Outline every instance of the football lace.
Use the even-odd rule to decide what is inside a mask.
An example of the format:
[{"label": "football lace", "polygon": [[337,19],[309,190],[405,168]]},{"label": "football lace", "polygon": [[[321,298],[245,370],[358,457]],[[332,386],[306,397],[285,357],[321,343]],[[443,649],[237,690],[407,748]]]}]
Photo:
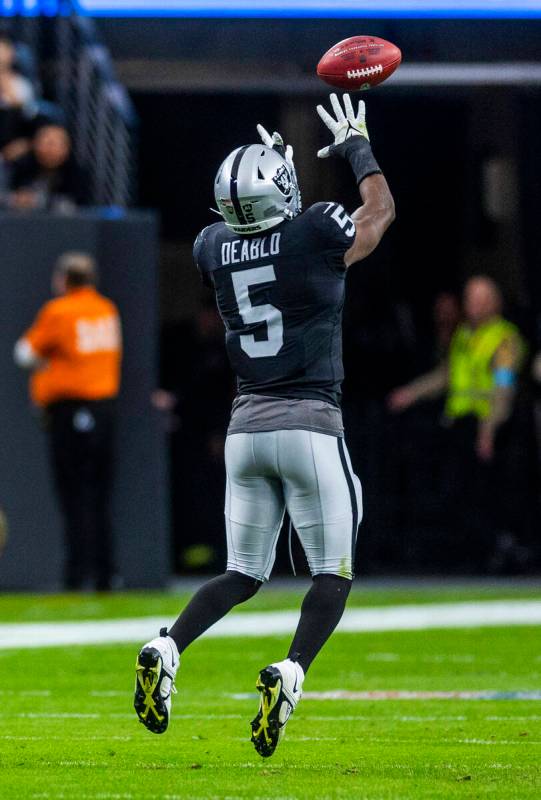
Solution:
[{"label": "football lace", "polygon": [[383,72],[383,68],[382,63],[374,66],[352,70],[347,70],[347,77],[351,79],[352,78],[362,78],[369,77],[376,74]]}]

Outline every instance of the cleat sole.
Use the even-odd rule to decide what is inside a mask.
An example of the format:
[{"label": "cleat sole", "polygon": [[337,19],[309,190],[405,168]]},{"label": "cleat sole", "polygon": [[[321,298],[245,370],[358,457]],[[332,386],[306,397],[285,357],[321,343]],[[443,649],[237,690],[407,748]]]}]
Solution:
[{"label": "cleat sole", "polygon": [[282,686],[282,679],[279,670],[273,667],[268,667],[261,671],[255,686],[260,693],[260,705],[258,713],[251,723],[252,731],[251,740],[257,752],[264,758],[270,757],[274,752],[281,737],[282,729],[279,720],[279,702]]},{"label": "cleat sole", "polygon": [[166,731],[168,724],[168,711],[159,690],[160,682],[163,673],[162,666],[162,659],[159,651],[154,648],[144,648],[138,655],[136,663],[136,684],[134,700],[134,708],[141,723],[153,733],[160,734]]}]

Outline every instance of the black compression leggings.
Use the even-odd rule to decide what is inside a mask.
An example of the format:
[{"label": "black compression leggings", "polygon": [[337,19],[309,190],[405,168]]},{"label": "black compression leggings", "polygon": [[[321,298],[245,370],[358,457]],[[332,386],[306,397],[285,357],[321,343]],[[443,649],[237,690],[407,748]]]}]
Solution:
[{"label": "black compression leggings", "polygon": [[[288,657],[298,662],[306,673],[312,662],[336,627],[342,616],[351,586],[351,580],[334,575],[318,575],[314,577],[312,586],[306,595],[301,608],[301,617],[289,651]],[[234,571],[228,571],[223,574],[207,582],[195,594],[172,627],[169,632],[181,652],[217,621],[223,617],[236,605],[246,601],[255,595],[261,586],[261,582],[253,578]]]},{"label": "black compression leggings", "polygon": [[223,617],[236,605],[246,601],[256,594],[263,583],[252,578],[234,571],[229,571],[207,582],[197,591],[170,630],[169,634],[174,640],[180,653],[190,644],[216,622]]},{"label": "black compression leggings", "polygon": [[305,597],[301,609],[301,617],[292,643],[288,655],[291,660],[298,662],[306,673],[312,662],[337,626],[343,614],[345,606],[352,584],[351,580],[334,575],[321,574],[314,577],[312,586]]}]

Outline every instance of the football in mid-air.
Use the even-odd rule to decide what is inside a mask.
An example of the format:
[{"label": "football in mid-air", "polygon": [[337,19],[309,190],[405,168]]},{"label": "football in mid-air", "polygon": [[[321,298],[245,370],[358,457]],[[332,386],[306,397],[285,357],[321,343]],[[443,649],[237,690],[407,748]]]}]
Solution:
[{"label": "football in mid-air", "polygon": [[331,86],[346,90],[362,90],[378,85],[387,79],[397,68],[401,62],[402,56],[400,49],[390,42],[378,37],[365,35],[358,35],[341,41],[329,49],[322,57],[317,67],[317,73],[320,78]]}]

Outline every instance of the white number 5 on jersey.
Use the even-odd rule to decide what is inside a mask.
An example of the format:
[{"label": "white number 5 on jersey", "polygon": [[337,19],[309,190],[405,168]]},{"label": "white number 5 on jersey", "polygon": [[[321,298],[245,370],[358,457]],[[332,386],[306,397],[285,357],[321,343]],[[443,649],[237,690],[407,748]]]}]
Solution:
[{"label": "white number 5 on jersey", "polygon": [[348,226],[344,233],[349,237],[354,237],[356,230],[355,224],[349,215],[341,205],[333,203],[327,203],[327,208],[324,213],[326,214],[334,207],[331,217],[339,226],[343,231]]},{"label": "white number 5 on jersey", "polygon": [[240,342],[242,350],[252,358],[268,357],[277,355],[283,345],[283,318],[281,313],[275,306],[268,304],[253,306],[249,294],[249,286],[277,281],[273,264],[259,267],[232,273],[233,287],[240,314],[244,323],[248,325],[260,322],[265,322],[267,326],[267,340],[256,340],[253,334],[241,335]]}]

